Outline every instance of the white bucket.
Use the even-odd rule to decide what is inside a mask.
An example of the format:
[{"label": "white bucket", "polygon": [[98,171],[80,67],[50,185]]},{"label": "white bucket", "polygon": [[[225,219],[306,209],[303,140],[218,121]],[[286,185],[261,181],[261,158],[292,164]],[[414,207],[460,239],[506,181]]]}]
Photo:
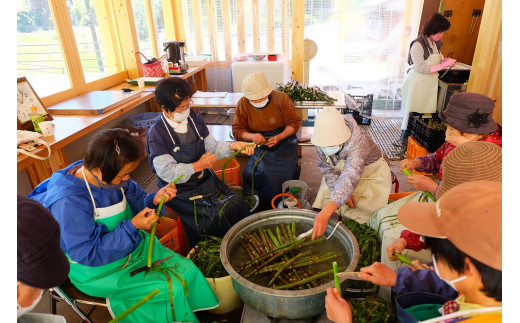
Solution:
[{"label": "white bucket", "polygon": [[[212,289],[215,295],[219,301],[219,305],[215,308],[208,312],[215,314],[220,314],[227,313],[237,308],[242,302],[235,291],[232,284],[232,279],[230,275],[226,276],[217,278],[211,278],[205,277],[209,285]],[[190,260],[195,251],[193,247],[188,254],[187,257]]]}]

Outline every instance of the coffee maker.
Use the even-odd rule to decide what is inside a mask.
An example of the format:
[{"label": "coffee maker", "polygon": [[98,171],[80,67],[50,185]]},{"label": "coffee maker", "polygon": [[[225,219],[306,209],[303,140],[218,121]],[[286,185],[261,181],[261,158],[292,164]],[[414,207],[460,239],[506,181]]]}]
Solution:
[{"label": "coffee maker", "polygon": [[167,42],[163,42],[164,51],[167,53],[167,60],[172,63],[175,64],[177,63],[181,68],[181,72],[185,71],[186,70],[186,66],[184,62],[185,58],[185,42],[181,41],[169,41]]}]

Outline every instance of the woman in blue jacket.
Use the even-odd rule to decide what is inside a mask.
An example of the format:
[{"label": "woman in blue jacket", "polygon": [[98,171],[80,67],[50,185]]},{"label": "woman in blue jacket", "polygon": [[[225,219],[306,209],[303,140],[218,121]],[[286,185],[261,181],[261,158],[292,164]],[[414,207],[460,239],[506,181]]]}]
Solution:
[{"label": "woman in blue jacket", "polygon": [[154,210],[164,197],[169,200],[176,196],[176,187],[165,187],[156,193],[148,194],[135,182],[130,179],[129,173],[138,166],[142,154],[135,139],[127,132],[121,129],[111,129],[98,132],[90,140],[84,154],[84,158],[55,173],[35,188],[29,196],[44,205],[52,214],[59,224],[61,233],[60,243],[70,262],[69,278],[79,290],[92,296],[107,298],[107,304],[112,315],[117,316],[155,289],[159,289],[159,293],[124,319],[129,322],[149,322],[198,321],[192,311],[216,307],[218,301],[200,271],[192,262],[160,244],[156,237],[152,254],[154,261],[173,256],[157,267],[131,276],[132,271],[147,265],[150,236],[145,230],[150,229],[159,217]]}]

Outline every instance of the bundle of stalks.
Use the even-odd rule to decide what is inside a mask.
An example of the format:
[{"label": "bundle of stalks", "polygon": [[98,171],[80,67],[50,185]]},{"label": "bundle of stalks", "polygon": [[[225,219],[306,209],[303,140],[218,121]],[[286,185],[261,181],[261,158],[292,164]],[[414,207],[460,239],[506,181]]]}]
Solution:
[{"label": "bundle of stalks", "polygon": [[265,285],[274,289],[304,289],[316,287],[332,280],[333,274],[332,270],[317,272],[313,265],[321,263],[331,264],[333,260],[341,256],[341,254],[332,252],[318,253],[313,253],[306,247],[317,244],[325,240],[324,236],[311,241],[311,234],[297,240],[296,224],[294,220],[291,224],[282,223],[274,229],[260,227],[254,231],[243,233],[241,239],[242,246],[249,256],[250,260],[242,264],[242,268],[237,270],[243,277],[250,278],[262,275],[270,281]]}]

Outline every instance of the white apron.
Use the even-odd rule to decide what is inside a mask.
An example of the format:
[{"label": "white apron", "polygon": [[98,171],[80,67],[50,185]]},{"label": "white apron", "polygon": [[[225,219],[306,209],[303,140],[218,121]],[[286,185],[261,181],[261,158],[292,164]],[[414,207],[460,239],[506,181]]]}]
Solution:
[{"label": "white apron", "polygon": [[[390,170],[388,165],[384,159],[380,158],[379,160],[365,167],[358,185],[353,192],[352,195],[357,202],[357,207],[351,208],[345,204],[336,210],[336,213],[344,217],[356,220],[358,222],[363,224],[368,222],[374,211],[387,204],[392,184]],[[321,209],[330,201],[330,197],[331,191],[327,185],[323,176],[313,207]],[[337,165],[333,165],[329,156],[326,156],[328,164],[338,172],[342,172],[345,166],[345,160],[340,160]]]},{"label": "white apron", "polygon": [[[375,212],[369,221],[369,225],[376,231],[381,242],[381,258],[380,262],[390,267],[391,269],[396,270],[402,266],[406,266],[397,261],[393,261],[388,258],[387,248],[400,237],[402,230],[409,230],[401,224],[397,219],[398,210],[405,204],[411,202],[418,202],[423,200],[425,196],[421,190],[386,205]],[[431,253],[427,248],[417,252],[410,249],[403,250],[403,255],[412,260],[418,260],[422,263],[427,263],[431,262]],[[379,295],[390,301],[391,287],[381,287]]]},{"label": "white apron", "polygon": [[[438,73],[419,73],[412,65],[410,72],[406,78],[402,86],[402,109],[403,119],[401,127],[402,130],[406,130],[410,111],[411,112],[428,113],[433,113],[436,111],[438,86]],[[435,54],[431,53],[424,63],[429,66],[440,64],[443,58],[442,54]]]}]

